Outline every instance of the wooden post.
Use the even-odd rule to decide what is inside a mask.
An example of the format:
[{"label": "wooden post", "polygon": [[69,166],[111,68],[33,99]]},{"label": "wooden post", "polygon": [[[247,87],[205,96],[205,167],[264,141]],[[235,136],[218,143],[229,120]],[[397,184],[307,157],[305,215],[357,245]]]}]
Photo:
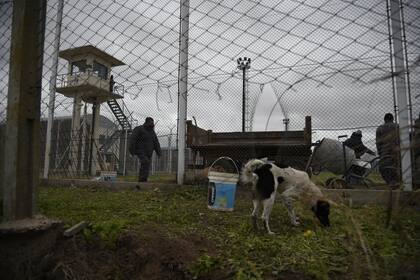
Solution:
[{"label": "wooden post", "polygon": [[306,115],[305,120],[304,137],[306,144],[311,145],[312,143],[312,129],[311,116],[307,116]]},{"label": "wooden post", "polygon": [[187,120],[186,123],[186,139],[187,147],[191,147],[194,143],[194,136],[195,138],[197,134],[195,133],[194,135],[192,131],[193,131],[194,127],[191,120]]},{"label": "wooden post", "polygon": [[4,163],[2,182],[3,188],[3,221],[8,221],[32,217],[36,209],[36,190],[39,181],[40,141],[40,106],[42,79],[43,53],[46,12],[46,0],[14,0],[12,28],[10,59],[7,120],[5,140]]},{"label": "wooden post", "polygon": [[207,130],[207,143],[205,144],[210,143],[212,142],[212,130]]}]

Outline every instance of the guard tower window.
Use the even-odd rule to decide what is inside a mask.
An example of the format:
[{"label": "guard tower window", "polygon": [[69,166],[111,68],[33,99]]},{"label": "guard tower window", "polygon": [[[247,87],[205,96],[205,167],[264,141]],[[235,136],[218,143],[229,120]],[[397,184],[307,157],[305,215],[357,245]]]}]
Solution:
[{"label": "guard tower window", "polygon": [[86,65],[86,60],[82,60],[78,61],[72,62],[71,67],[71,72],[72,74],[80,72],[86,72],[87,64]]},{"label": "guard tower window", "polygon": [[105,66],[95,61],[93,63],[93,71],[98,74],[98,78],[99,77],[106,80],[108,76],[108,68]]}]

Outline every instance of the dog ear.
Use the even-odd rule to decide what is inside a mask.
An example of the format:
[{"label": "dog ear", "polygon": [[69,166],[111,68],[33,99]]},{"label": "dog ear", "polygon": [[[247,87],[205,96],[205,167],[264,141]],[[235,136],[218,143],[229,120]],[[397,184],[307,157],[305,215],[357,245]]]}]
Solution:
[{"label": "dog ear", "polygon": [[317,203],[317,209],[323,209],[327,210],[328,208],[328,211],[330,207],[330,203],[328,201],[324,200],[318,200]]},{"label": "dog ear", "polygon": [[337,206],[339,205],[330,199],[326,198],[324,198],[324,202],[325,201],[331,205],[336,207]]},{"label": "dog ear", "polygon": [[329,212],[330,205],[327,201],[323,200],[318,200],[316,204],[316,209],[315,214],[323,226],[329,227],[330,225],[329,216],[330,210]]},{"label": "dog ear", "polygon": [[263,170],[269,170],[273,167],[272,166],[271,164],[264,164],[262,165],[256,169],[255,169],[254,173],[257,173]]},{"label": "dog ear", "polygon": [[260,160],[256,159],[251,159],[253,160],[249,160],[244,166],[245,169],[247,169],[251,172],[252,172],[264,164],[265,163]]}]

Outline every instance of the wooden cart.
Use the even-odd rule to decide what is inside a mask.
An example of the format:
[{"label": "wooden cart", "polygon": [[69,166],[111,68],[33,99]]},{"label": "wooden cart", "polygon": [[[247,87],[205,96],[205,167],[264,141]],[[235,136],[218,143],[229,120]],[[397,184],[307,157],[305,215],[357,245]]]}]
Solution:
[{"label": "wooden cart", "polygon": [[191,148],[194,154],[194,158],[199,154],[203,159],[203,166],[192,166],[198,168],[202,168],[207,166],[212,162],[221,156],[225,156],[230,157],[239,162],[244,163],[249,159],[254,158],[267,158],[278,163],[283,163],[301,169],[305,168],[305,166],[311,153],[312,138],[311,117],[307,116],[305,119],[305,126],[303,130],[293,131],[276,131],[254,132],[218,132],[216,133],[211,130],[205,130],[193,124],[192,121],[187,121],[187,147]]}]

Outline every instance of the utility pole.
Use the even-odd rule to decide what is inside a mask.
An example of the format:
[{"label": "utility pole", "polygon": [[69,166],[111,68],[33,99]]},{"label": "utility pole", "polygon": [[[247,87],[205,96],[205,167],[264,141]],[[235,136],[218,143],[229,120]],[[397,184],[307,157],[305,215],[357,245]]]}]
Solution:
[{"label": "utility pole", "polygon": [[251,63],[251,58],[243,57],[245,58],[238,58],[237,60],[237,64],[238,64],[237,68],[243,72],[243,86],[242,105],[242,132],[246,132],[246,114],[247,116],[246,109],[247,87],[246,80],[247,75],[246,74],[248,69],[250,69]]}]

